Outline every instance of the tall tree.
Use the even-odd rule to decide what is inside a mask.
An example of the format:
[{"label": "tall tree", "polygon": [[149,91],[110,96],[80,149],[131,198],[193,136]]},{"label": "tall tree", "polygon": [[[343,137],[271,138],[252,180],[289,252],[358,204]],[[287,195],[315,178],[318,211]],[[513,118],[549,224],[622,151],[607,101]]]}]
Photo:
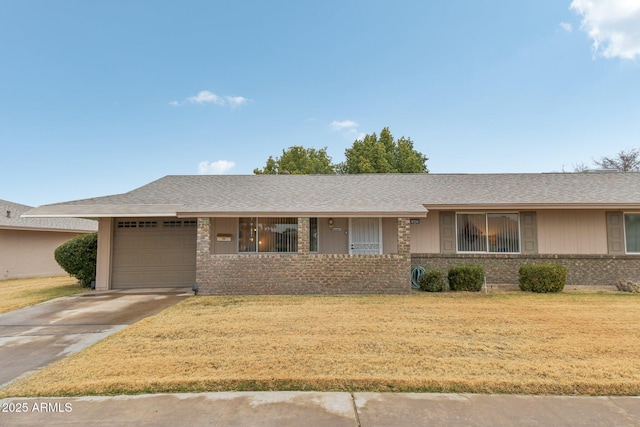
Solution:
[{"label": "tall tree", "polygon": [[354,141],[352,147],[345,150],[346,161],[336,166],[339,173],[351,174],[364,173],[429,173],[426,163],[428,159],[426,156],[414,149],[413,143],[410,138],[402,137],[395,141],[387,126],[380,133],[379,137],[374,133],[366,136],[361,140]]},{"label": "tall tree", "polygon": [[301,146],[294,146],[282,151],[282,156],[274,158],[270,155],[264,168],[260,169],[254,169],[254,174],[281,174],[285,173],[296,174],[335,174],[335,168],[331,161],[331,157],[327,155],[327,147],[318,150],[311,148],[305,148]]}]

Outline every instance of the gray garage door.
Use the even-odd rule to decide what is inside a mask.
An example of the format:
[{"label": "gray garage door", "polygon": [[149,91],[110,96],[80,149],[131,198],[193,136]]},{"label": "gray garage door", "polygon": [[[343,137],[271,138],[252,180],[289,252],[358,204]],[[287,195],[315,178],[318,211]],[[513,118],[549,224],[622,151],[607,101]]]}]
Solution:
[{"label": "gray garage door", "polygon": [[196,258],[196,241],[197,221],[193,219],[167,219],[151,218],[149,219],[117,219],[115,223],[112,264],[112,285],[114,289],[146,287],[177,287],[192,286],[195,280]]}]

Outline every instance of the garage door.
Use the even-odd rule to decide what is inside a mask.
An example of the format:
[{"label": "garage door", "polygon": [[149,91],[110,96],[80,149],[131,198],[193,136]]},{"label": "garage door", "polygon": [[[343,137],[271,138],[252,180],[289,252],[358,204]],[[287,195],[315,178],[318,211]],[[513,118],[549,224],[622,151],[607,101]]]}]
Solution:
[{"label": "garage door", "polygon": [[197,219],[153,219],[117,219],[115,224],[112,265],[112,288],[116,289],[144,287],[177,287],[192,286],[195,281]]}]

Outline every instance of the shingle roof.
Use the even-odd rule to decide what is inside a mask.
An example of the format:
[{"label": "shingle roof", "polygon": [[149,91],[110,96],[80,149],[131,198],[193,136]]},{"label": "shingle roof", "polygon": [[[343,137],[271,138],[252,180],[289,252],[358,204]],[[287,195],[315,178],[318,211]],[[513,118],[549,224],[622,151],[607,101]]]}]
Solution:
[{"label": "shingle roof", "polygon": [[21,215],[33,209],[31,206],[19,204],[0,199],[0,229],[19,229],[42,230],[67,231],[94,232],[98,230],[98,225],[95,220],[68,218],[22,218]]},{"label": "shingle roof", "polygon": [[88,199],[41,207],[31,211],[29,215],[107,216],[212,214],[217,216],[305,214],[324,216],[341,214],[350,215],[425,215],[428,209],[513,207],[526,208],[640,208],[640,173],[611,173],[496,174],[373,174],[351,175],[222,175],[168,176],[124,194]]}]

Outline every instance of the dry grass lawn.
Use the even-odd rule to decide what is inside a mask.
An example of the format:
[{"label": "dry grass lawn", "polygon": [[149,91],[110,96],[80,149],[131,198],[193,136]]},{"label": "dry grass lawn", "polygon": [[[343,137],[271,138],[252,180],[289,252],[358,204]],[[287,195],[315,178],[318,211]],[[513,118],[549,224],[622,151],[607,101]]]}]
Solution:
[{"label": "dry grass lawn", "polygon": [[518,292],[488,294],[453,293],[437,294],[415,293],[409,296],[338,296],[194,297],[131,326],[93,346],[0,391],[0,396],[76,395],[237,390],[406,391],[545,394],[640,395],[640,296],[627,294],[573,294],[537,295]]},{"label": "dry grass lawn", "polygon": [[44,277],[20,279],[12,279],[0,281],[0,314],[56,298],[71,295],[85,291],[87,289],[81,287],[75,279],[69,276],[57,276],[55,277]]}]

